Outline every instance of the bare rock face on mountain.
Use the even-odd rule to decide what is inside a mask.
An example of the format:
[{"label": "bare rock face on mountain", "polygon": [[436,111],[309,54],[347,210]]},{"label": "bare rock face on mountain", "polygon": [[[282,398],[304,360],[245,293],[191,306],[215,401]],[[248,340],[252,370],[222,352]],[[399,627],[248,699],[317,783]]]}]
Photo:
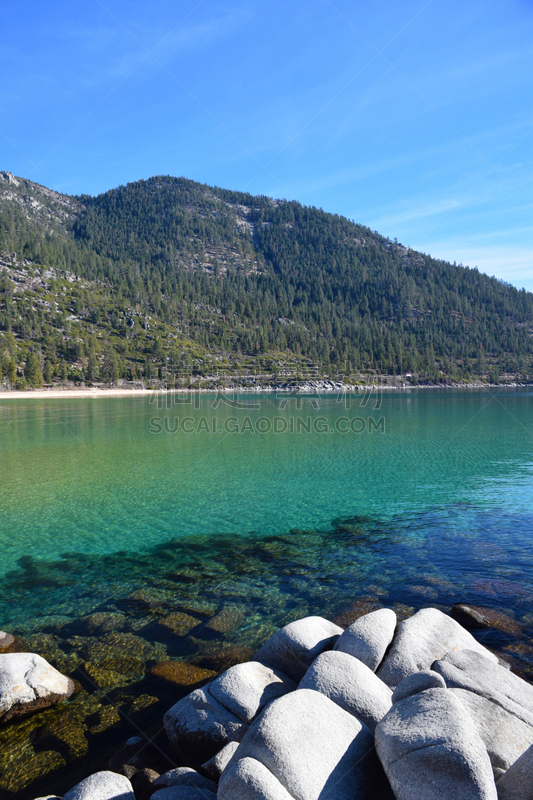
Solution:
[{"label": "bare rock face on mountain", "polygon": [[61,674],[42,657],[31,653],[8,653],[0,655],[0,721],[5,722],[13,717],[50,706],[71,696],[75,689],[75,684],[71,679]]}]

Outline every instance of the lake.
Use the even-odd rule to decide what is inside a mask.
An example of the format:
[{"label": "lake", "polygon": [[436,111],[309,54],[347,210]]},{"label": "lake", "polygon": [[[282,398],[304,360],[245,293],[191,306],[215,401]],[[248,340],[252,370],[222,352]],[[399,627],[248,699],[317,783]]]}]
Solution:
[{"label": "lake", "polygon": [[348,396],[219,395],[0,401],[0,547],[0,628],[17,634],[59,668],[85,680],[83,693],[68,705],[78,704],[78,750],[54,734],[41,749],[34,745],[35,730],[48,731],[54,710],[13,726],[8,747],[5,729],[0,738],[0,789],[32,797],[61,771],[104,750],[90,715],[102,716],[104,693],[130,691],[130,697],[147,696],[146,673],[155,664],[171,660],[216,670],[222,653],[252,652],[281,624],[310,613],[346,621],[359,609],[393,605],[401,617],[429,604],[445,610],[458,601],[501,609],[519,624],[520,636],[497,632],[483,633],[484,643],[506,655],[523,675],[533,675],[533,391],[523,387],[455,390],[419,389]]}]

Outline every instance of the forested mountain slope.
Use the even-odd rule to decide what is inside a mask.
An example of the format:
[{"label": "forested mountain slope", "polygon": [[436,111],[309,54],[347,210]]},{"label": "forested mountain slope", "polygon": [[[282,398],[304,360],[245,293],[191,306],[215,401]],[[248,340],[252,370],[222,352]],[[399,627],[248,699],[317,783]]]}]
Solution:
[{"label": "forested mountain slope", "polygon": [[533,375],[533,295],[467,268],[450,264],[410,250],[340,216],[295,203],[213,188],[184,179],[161,176],[120,187],[98,196],[68,197],[7,173],[0,173],[0,345],[2,374],[10,383],[39,382],[39,369],[47,380],[153,380],[157,376],[171,382],[227,375],[248,374],[357,376],[375,371],[420,380],[468,380],[475,376],[496,381],[501,373],[524,381]]}]

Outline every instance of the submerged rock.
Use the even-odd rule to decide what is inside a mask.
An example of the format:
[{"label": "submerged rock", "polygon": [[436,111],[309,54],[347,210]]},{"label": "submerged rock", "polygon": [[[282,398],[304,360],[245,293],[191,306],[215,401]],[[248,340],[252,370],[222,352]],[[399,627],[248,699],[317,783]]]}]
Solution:
[{"label": "submerged rock", "polygon": [[172,636],[180,638],[187,636],[189,632],[195,628],[200,624],[200,620],[183,612],[175,612],[162,617],[150,623],[139,631],[139,633],[149,639],[161,639],[165,641]]},{"label": "submerged rock", "polygon": [[473,606],[466,604],[455,604],[450,611],[450,616],[466,628],[475,629],[493,628],[512,635],[520,635],[522,631],[522,626],[518,622],[508,615],[493,608]]},{"label": "submerged rock", "polygon": [[73,680],[61,674],[44,659],[38,655],[30,653],[10,653],[0,655],[0,721],[5,722],[13,717],[50,706],[69,697],[74,693],[76,686]]},{"label": "submerged rock", "polygon": [[61,628],[61,636],[65,637],[80,636],[101,636],[111,632],[121,631],[125,626],[126,622],[126,618],[122,613],[107,611],[105,612],[98,612],[82,617],[71,622]]},{"label": "submerged rock", "polygon": [[165,661],[157,664],[150,668],[149,673],[154,676],[169,683],[184,687],[191,686],[191,687],[216,677],[218,673],[214,671],[203,669],[197,666],[183,662],[177,661]]},{"label": "submerged rock", "polygon": [[245,610],[243,606],[234,604],[226,604],[219,613],[209,619],[205,626],[206,631],[211,631],[215,633],[224,634],[233,630],[241,623],[245,616]]},{"label": "submerged rock", "polygon": [[[250,647],[234,645],[228,645],[221,647],[209,647],[204,649],[194,658],[192,663],[204,669],[219,672],[227,669],[236,664],[248,662],[254,657],[254,651]],[[200,645],[204,643],[199,642]]]},{"label": "submerged rock", "polygon": [[332,621],[343,628],[347,628],[358,619],[380,609],[381,605],[378,599],[366,599],[362,598],[344,608],[333,617]]},{"label": "submerged rock", "polygon": [[18,637],[0,630],[0,654],[19,652],[25,652],[27,648],[23,640]]}]

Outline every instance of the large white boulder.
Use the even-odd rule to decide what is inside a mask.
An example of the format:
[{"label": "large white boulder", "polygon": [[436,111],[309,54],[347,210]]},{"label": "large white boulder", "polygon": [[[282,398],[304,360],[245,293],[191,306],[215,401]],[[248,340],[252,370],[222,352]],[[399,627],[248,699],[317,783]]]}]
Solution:
[{"label": "large white boulder", "polygon": [[71,696],[76,686],[73,681],[59,672],[39,655],[30,653],[7,653],[0,655],[0,721],[6,721],[15,716],[39,709],[45,708]]},{"label": "large white boulder", "polygon": [[153,785],[157,790],[180,786],[206,789],[216,794],[217,787],[216,783],[204,777],[190,767],[178,767],[170,770],[164,773],[154,780]]},{"label": "large white boulder", "polygon": [[255,655],[256,660],[282,672],[295,682],[299,682],[315,658],[322,652],[332,648],[343,630],[338,626],[321,617],[311,616],[290,623],[271,636]]},{"label": "large white boulder", "polygon": [[430,668],[434,661],[441,659],[449,652],[460,650],[472,650],[484,655],[496,665],[498,659],[479,643],[458,623],[437,609],[427,608],[420,611],[398,624],[390,649],[377,672],[378,676],[390,686],[396,687],[404,678],[416,672]]},{"label": "large white boulder", "polygon": [[440,674],[428,669],[413,674],[403,679],[395,689],[392,695],[392,702],[395,703],[409,696],[413,695],[430,688],[446,688],[446,683]]},{"label": "large white boulder", "polygon": [[232,761],[220,781],[225,786],[226,774],[234,776],[233,765],[242,759],[249,758],[260,762],[279,782],[294,800],[338,800],[346,798],[361,800],[389,799],[387,782],[375,753],[372,733],[368,727],[320,693],[313,690],[298,689],[270,703],[252,724],[240,744]]},{"label": "large white boulder", "polygon": [[487,751],[472,719],[458,698],[446,689],[429,689],[408,697],[396,703],[376,728],[375,740],[377,751],[397,800],[490,800],[497,800],[496,788],[491,765]]},{"label": "large white boulder", "polygon": [[[216,793],[206,789],[192,786],[175,786],[167,788],[161,789],[150,796],[156,800],[216,800]],[[122,798],[116,798],[116,800],[122,800]]]},{"label": "large white boulder", "polygon": [[215,699],[236,716],[244,722],[250,723],[263,707],[272,700],[296,688],[296,684],[279,670],[273,669],[255,660],[231,667],[209,684],[209,692]]},{"label": "large white boulder", "polygon": [[493,662],[489,655],[472,651],[463,651],[455,653],[451,653],[433,665],[433,670],[439,673],[444,679],[448,688],[456,688],[465,689],[495,702],[528,724],[533,726],[533,686],[498,664]]},{"label": "large white boulder", "polygon": [[103,771],[94,774],[79,783],[75,786],[63,796],[63,800],[135,800],[135,796],[130,782],[125,776],[109,771]]},{"label": "large white boulder", "polygon": [[497,782],[498,800],[531,800],[533,783],[533,745],[513,764]]},{"label": "large white boulder", "polygon": [[226,745],[214,756],[202,765],[202,770],[206,775],[214,780],[218,781],[220,777],[232,759],[239,745],[239,742],[231,742]]},{"label": "large white boulder", "polygon": [[167,735],[180,757],[192,766],[197,767],[212,757],[225,745],[231,741],[239,741],[246,731],[248,726],[218,702],[210,693],[208,686],[194,691],[170,708],[164,716],[163,722]]},{"label": "large white boulder", "polygon": [[388,647],[393,639],[397,621],[396,613],[391,609],[383,608],[372,612],[359,618],[342,633],[336,643],[334,649],[347,653],[357,658],[374,672],[381,663]]},{"label": "large white boulder", "polygon": [[499,777],[502,771],[506,771],[533,743],[533,727],[507,710],[497,703],[478,694],[462,689],[448,689],[448,691],[458,698],[473,718],[478,732],[486,747],[494,770],[495,777]]},{"label": "large white boulder", "polygon": [[234,761],[222,774],[217,795],[218,800],[294,800],[274,775],[260,762],[255,759],[248,757]]},{"label": "large white boulder", "polygon": [[392,693],[390,688],[374,674],[372,670],[356,658],[344,652],[330,651],[321,654],[313,663],[300,683],[299,689],[312,689],[323,694],[374,731],[377,724],[392,706]]}]

